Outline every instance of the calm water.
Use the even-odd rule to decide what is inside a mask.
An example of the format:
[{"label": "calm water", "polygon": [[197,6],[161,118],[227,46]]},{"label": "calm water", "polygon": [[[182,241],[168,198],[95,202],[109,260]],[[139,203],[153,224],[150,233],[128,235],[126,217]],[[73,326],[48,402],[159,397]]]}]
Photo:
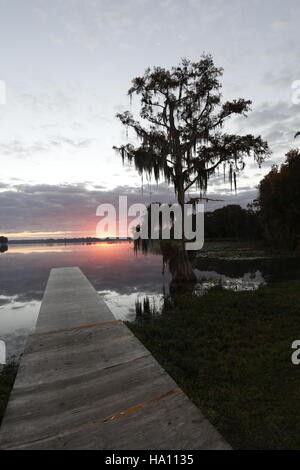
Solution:
[{"label": "calm water", "polygon": [[0,339],[6,341],[8,358],[14,355],[18,356],[22,352],[28,334],[34,328],[43,294],[51,268],[60,267],[79,266],[97,290],[104,298],[114,314],[119,319],[135,319],[135,303],[137,299],[145,296],[154,297],[155,301],[159,304],[167,277],[162,275],[162,261],[160,256],[154,255],[134,255],[132,243],[104,243],[92,245],[54,245],[10,246],[7,252],[0,254]]},{"label": "calm water", "polygon": [[[135,319],[135,302],[148,296],[158,309],[162,306],[163,292],[167,293],[170,280],[169,272],[162,273],[162,256],[155,254],[134,254],[133,243],[121,243],[102,243],[91,245],[54,245],[10,246],[8,251],[0,254],[0,339],[6,341],[8,357],[17,356],[22,352],[29,332],[34,328],[43,294],[51,268],[60,267],[79,266],[111,309],[117,319]],[[199,280],[195,290],[198,295],[203,295],[214,285],[221,282],[225,288],[237,290],[252,290],[265,283],[285,279],[300,278],[299,260],[246,259],[220,259],[211,256],[194,258],[193,264]]]}]

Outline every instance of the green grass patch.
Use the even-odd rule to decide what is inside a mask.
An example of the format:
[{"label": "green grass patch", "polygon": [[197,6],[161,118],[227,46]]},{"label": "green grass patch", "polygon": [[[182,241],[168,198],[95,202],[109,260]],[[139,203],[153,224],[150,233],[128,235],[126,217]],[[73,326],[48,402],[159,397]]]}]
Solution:
[{"label": "green grass patch", "polygon": [[300,366],[293,365],[291,361],[292,350],[291,345],[293,341],[300,338],[300,281],[270,285],[253,292],[232,292],[218,287],[209,291],[204,297],[180,297],[162,315],[127,324],[131,329],[200,409],[235,449],[300,449]]},{"label": "green grass patch", "polygon": [[0,371],[0,425],[2,420],[7,404],[15,379],[17,373],[18,367],[17,363],[13,362],[6,365],[4,365]]}]

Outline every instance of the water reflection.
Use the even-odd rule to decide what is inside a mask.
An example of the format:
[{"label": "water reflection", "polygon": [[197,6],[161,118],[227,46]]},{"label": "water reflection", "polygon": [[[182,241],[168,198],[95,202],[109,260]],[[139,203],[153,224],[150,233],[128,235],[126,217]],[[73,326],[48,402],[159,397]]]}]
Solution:
[{"label": "water reflection", "polygon": [[259,276],[262,282],[274,282],[282,280],[287,280],[300,279],[300,258],[296,256],[281,256],[271,257],[266,255],[258,257],[219,257],[215,254],[211,254],[208,256],[196,256],[193,262],[193,267],[203,273],[206,271],[211,273],[213,272],[224,278],[237,279],[243,279],[245,275],[251,278],[252,277]]},{"label": "water reflection", "polygon": [[[110,307],[116,318],[134,320],[137,301],[143,302],[147,296],[157,312],[162,308],[164,296],[172,293],[172,271],[170,274],[168,259],[157,246],[146,254],[140,251],[134,255],[133,244],[128,242],[112,243],[105,242],[91,245],[52,245],[12,246],[0,256],[0,338],[7,342],[8,355],[19,354],[22,350],[28,334],[34,327],[50,270],[57,267],[79,266]],[[194,253],[189,256],[198,280],[196,284],[190,283],[193,294],[203,295],[212,287],[220,283],[227,289],[242,290],[256,289],[262,284],[283,279],[300,279],[299,258],[269,258],[245,259],[219,258],[215,255],[204,256]],[[179,292],[178,283],[175,292]],[[179,263],[176,269],[181,269]]]},{"label": "water reflection", "polygon": [[28,333],[33,330],[49,274],[51,268],[74,266],[79,266],[100,294],[103,295],[109,306],[117,318],[133,318],[135,310],[135,302],[138,297],[162,295],[164,280],[168,278],[162,275],[162,264],[160,256],[154,255],[139,257],[134,256],[132,243],[126,242],[120,243],[105,243],[90,245],[52,245],[10,246],[8,251],[0,257],[0,339],[6,340],[8,355],[19,354],[22,350]]},{"label": "water reflection", "polygon": [[242,277],[234,277],[232,278],[214,271],[201,271],[194,269],[200,282],[197,283],[194,290],[194,295],[203,295],[208,292],[212,288],[221,285],[224,289],[228,289],[236,291],[248,291],[255,290],[266,283],[264,278],[261,272],[257,271],[253,273],[249,272],[245,273]]},{"label": "water reflection", "polygon": [[164,298],[165,294],[157,292],[151,295],[150,293],[145,292],[139,292],[135,289],[131,294],[120,294],[116,291],[99,291],[100,296],[102,294],[105,301],[112,311],[117,318],[123,320],[134,321],[136,317],[136,306],[145,301],[145,299],[149,299],[151,305],[156,311],[160,311],[163,305]]},{"label": "water reflection", "polygon": [[[300,279],[300,258],[293,256],[279,256],[271,257],[261,250],[260,256],[251,256],[251,248],[241,248],[245,257],[240,257],[240,250],[231,248],[221,247],[215,248],[209,255],[205,250],[188,252],[185,253],[189,258],[189,263],[196,275],[196,281],[180,282],[180,273],[182,266],[185,271],[187,263],[182,258],[179,244],[174,240],[169,241],[157,240],[136,240],[135,245],[136,252],[149,253],[161,253],[164,265],[168,267],[171,278],[169,288],[170,297],[166,299],[168,303],[173,295],[186,294],[201,296],[205,294],[212,288],[217,286],[236,291],[248,291],[255,290],[266,283],[286,279]],[[136,302],[136,317],[152,313],[156,314],[163,310],[163,305],[160,310],[147,299]]]}]

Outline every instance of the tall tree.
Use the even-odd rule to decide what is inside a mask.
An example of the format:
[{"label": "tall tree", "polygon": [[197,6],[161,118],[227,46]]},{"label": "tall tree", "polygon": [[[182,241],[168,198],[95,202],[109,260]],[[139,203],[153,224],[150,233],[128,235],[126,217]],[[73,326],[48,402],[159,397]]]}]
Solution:
[{"label": "tall tree", "polygon": [[157,182],[162,179],[173,185],[179,205],[184,206],[186,192],[193,187],[205,193],[207,189],[209,180],[222,164],[224,173],[228,175],[232,186],[236,187],[236,176],[245,168],[245,158],[252,154],[259,166],[269,152],[267,143],[260,138],[252,135],[238,135],[225,132],[223,128],[228,119],[235,115],[246,115],[250,109],[251,101],[240,98],[222,103],[221,86],[220,80],[224,69],[216,67],[210,55],[203,55],[197,63],[183,58],[179,65],[168,70],[160,67],[148,68],[142,77],[133,78],[132,85],[128,92],[129,96],[138,95],[140,99],[140,119],[136,120],[131,112],[127,111],[116,115],[123,125],[134,130],[141,143],[135,146],[130,143],[114,148],[121,154],[123,161],[133,162],[139,173],[153,177]]}]

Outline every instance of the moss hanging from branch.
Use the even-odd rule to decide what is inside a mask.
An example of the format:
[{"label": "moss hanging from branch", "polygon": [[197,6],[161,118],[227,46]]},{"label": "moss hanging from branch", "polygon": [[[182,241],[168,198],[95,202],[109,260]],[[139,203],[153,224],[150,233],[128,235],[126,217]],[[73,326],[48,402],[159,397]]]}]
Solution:
[{"label": "moss hanging from branch", "polygon": [[224,180],[227,172],[231,188],[237,190],[237,177],[244,170],[246,158],[252,155],[259,166],[270,153],[267,142],[250,134],[243,136],[221,132],[226,121],[236,115],[246,116],[250,110],[251,101],[240,98],[222,103],[220,79],[224,70],[216,67],[210,55],[203,55],[197,63],[184,59],[177,66],[168,70],[161,67],[148,68],[143,76],[132,79],[132,86],[128,92],[131,101],[134,94],[140,97],[140,120],[136,120],[129,111],[117,114],[118,118],[127,129],[133,129],[140,144],[135,146],[129,143],[120,147],[113,147],[120,153],[123,163],[127,162],[134,165],[140,175],[145,174],[147,178],[153,177],[157,183],[162,180],[173,185],[175,192],[182,201],[182,195],[194,185],[203,193],[207,191],[209,180],[214,176],[219,165],[223,165]]}]

